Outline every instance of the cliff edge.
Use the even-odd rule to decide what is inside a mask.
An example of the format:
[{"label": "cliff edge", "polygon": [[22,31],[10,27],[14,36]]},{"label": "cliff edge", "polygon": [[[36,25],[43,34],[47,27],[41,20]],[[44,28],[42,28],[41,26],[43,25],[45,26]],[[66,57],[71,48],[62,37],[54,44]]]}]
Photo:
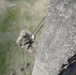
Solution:
[{"label": "cliff edge", "polygon": [[32,75],[58,75],[62,65],[64,64],[68,64],[68,61],[67,60],[73,56],[76,52],[76,0],[51,0],[50,5],[48,9],[48,12],[46,16],[45,21],[44,27],[43,27],[40,41],[37,51],[36,61],[34,67]]}]

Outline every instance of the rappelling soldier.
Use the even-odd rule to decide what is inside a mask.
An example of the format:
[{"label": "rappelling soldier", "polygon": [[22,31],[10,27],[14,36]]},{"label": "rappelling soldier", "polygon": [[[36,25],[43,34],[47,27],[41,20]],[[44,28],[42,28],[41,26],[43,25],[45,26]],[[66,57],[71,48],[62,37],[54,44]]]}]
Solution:
[{"label": "rappelling soldier", "polygon": [[34,39],[34,35],[32,35],[28,32],[24,30],[22,30],[16,42],[18,46],[21,46],[23,48],[26,44],[28,46],[27,49],[34,47],[31,45],[35,42],[33,41]]}]

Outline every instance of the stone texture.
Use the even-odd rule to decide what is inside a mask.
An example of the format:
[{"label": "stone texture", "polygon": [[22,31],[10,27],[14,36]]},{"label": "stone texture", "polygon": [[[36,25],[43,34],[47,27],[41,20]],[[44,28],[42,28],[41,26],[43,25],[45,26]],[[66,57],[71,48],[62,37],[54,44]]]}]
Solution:
[{"label": "stone texture", "polygon": [[42,32],[40,41],[37,51],[36,61],[34,67],[32,75],[58,75],[59,71],[60,71],[61,67],[63,64],[67,64],[68,62],[66,61],[76,53],[76,0],[51,0],[50,5],[48,9],[48,12],[45,20],[45,24],[42,30]]}]

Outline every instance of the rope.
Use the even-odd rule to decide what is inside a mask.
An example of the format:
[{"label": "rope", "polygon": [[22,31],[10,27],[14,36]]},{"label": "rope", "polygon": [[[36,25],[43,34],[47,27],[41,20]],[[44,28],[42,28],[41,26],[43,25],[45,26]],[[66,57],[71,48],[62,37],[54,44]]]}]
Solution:
[{"label": "rope", "polygon": [[32,33],[33,35],[34,33],[40,25],[45,18],[44,16],[42,19],[35,29]]},{"label": "rope", "polygon": [[[43,22],[44,19],[45,19],[45,17],[42,18],[42,20],[40,22],[32,33],[33,35],[36,36],[36,34],[38,33],[39,30],[44,26],[40,24]],[[39,27],[39,29],[38,28]],[[41,25],[41,26],[40,25]],[[40,26],[40,27],[39,26]],[[38,29],[38,30],[37,29]],[[36,31],[37,30],[37,31]]]},{"label": "rope", "polygon": [[23,48],[22,47],[22,51],[23,61],[23,68],[25,64],[24,52]]},{"label": "rope", "polygon": [[25,62],[24,51],[22,47],[22,51],[23,59],[23,67],[24,71],[23,69],[24,75],[26,75],[25,68]]},{"label": "rope", "polygon": [[44,24],[35,32],[34,36],[36,36],[36,35],[40,30],[43,26]]}]

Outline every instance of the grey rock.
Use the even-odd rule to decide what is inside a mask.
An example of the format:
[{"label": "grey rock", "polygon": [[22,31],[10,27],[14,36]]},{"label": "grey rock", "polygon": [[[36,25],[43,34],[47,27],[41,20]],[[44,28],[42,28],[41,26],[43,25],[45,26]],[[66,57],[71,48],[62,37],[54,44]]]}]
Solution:
[{"label": "grey rock", "polygon": [[40,41],[37,51],[36,61],[34,67],[32,75],[58,75],[62,65],[64,64],[68,64],[68,61],[67,60],[73,56],[75,54],[76,50],[76,33],[75,35],[76,31],[76,0],[51,0],[50,5],[48,9],[48,12],[45,20],[45,24],[42,30],[41,38]]}]

